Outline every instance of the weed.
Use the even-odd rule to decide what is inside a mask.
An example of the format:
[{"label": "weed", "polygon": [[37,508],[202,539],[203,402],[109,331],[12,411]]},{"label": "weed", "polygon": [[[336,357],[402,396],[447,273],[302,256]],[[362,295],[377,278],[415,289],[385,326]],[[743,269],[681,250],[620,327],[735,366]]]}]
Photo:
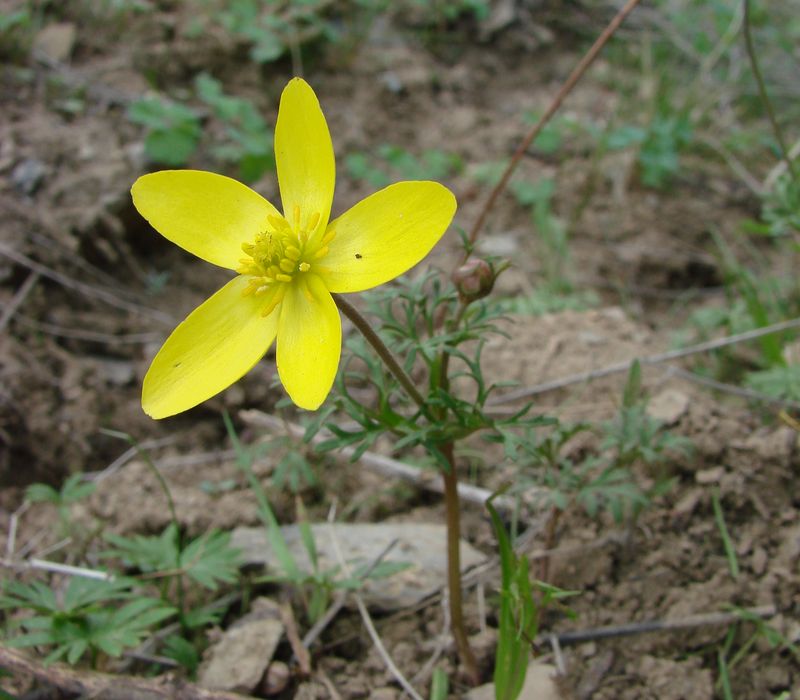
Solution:
[{"label": "weed", "polygon": [[146,97],[132,103],[128,109],[128,118],[133,122],[146,127],[145,148],[148,157],[154,162],[172,166],[185,165],[198,146],[202,132],[199,116],[190,108],[182,104],[159,97]]},{"label": "weed", "polygon": [[195,80],[195,86],[198,98],[208,106],[223,125],[225,134],[225,141],[214,146],[213,153],[221,162],[234,163],[238,166],[240,178],[246,182],[252,182],[258,179],[267,171],[274,170],[275,164],[272,148],[273,133],[252,102],[246,99],[227,95],[223,92],[221,83],[203,72]]},{"label": "weed", "polygon": [[70,507],[93,493],[95,489],[95,484],[84,480],[83,474],[78,473],[69,476],[62,485],[59,491],[46,484],[40,483],[31,484],[26,491],[26,500],[33,503],[40,502],[52,503],[56,508],[58,513],[61,532],[66,536],[70,535],[71,530]]},{"label": "weed", "polygon": [[398,145],[383,144],[377,148],[375,154],[356,152],[348,154],[345,158],[345,167],[352,178],[367,182],[374,187],[384,187],[399,179],[422,180],[442,180],[457,174],[464,167],[460,156],[436,149],[428,149],[418,157]]},{"label": "weed", "polygon": [[105,580],[74,577],[69,580],[60,599],[51,586],[35,581],[28,584],[15,581],[7,582],[0,597],[0,609],[30,610],[33,614],[13,624],[24,629],[26,633],[7,639],[7,643],[15,647],[45,646],[54,648],[46,658],[47,663],[63,658],[75,665],[88,651],[94,666],[100,653],[114,657],[118,656],[126,649],[136,646],[149,632],[150,628],[175,614],[176,610],[159,599],[146,596],[137,591],[134,580],[124,578]]}]

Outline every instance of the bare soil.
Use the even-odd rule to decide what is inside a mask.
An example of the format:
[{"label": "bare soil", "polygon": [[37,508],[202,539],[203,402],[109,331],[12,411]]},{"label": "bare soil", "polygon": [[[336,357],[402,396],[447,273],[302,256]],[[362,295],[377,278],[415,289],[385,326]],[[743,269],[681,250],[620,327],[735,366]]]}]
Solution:
[{"label": "bare soil", "polygon": [[[173,326],[224,281],[226,274],[188,256],[151,231],[131,206],[129,185],[148,168],[140,129],[126,120],[125,106],[148,91],[147,74],[167,93],[185,87],[200,69],[213,73],[229,93],[250,97],[272,123],[281,89],[294,70],[288,60],[259,69],[226,37],[187,38],[181,31],[192,15],[181,4],[159,3],[160,7],[117,24],[91,24],[82,13],[63,10],[60,19],[76,27],[75,42],[61,62],[20,56],[0,67],[0,298],[5,326],[0,337],[0,531],[4,540],[26,485],[41,480],[55,485],[74,472],[105,472],[96,493],[72,511],[87,539],[101,528],[126,534],[159,532],[169,521],[157,483],[136,454],[117,462],[129,446],[101,430],[123,430],[145,446],[163,471],[186,533],[258,524],[256,502],[234,465],[219,412],[256,408],[270,414],[282,396],[270,354],[240,384],[182,416],[154,423],[139,408],[140,386],[149,361]],[[676,485],[628,527],[575,512],[559,521],[550,571],[553,583],[581,593],[569,602],[577,616],[548,613],[543,632],[550,633],[653,620],[677,620],[736,607],[775,606],[768,623],[794,642],[800,640],[800,525],[797,435],[768,411],[697,386],[658,366],[645,372],[648,394],[671,405],[670,429],[693,440],[695,451],[666,465]],[[507,338],[493,337],[485,353],[487,378],[530,385],[667,349],[685,309],[672,303],[682,293],[698,304],[724,304],[722,277],[710,230],[732,233],[744,217],[757,215],[758,204],[723,164],[705,163],[663,192],[641,188],[632,162],[616,157],[602,162],[598,181],[589,147],[551,155],[530,151],[519,177],[556,177],[558,214],[570,221],[571,279],[601,298],[598,310],[511,318]],[[455,225],[469,230],[488,192],[475,182],[471,165],[508,157],[525,132],[521,114],[544,108],[579,57],[580,41],[522,3],[509,25],[491,32],[463,19],[431,42],[408,15],[380,18],[355,46],[320,45],[308,50],[303,71],[324,105],[338,158],[389,142],[415,153],[438,147],[462,156],[467,168],[448,182],[460,203]],[[730,627],[713,626],[596,640],[563,648],[564,698],[692,700],[721,697],[717,653]],[[353,522],[443,522],[443,507],[435,493],[372,473],[366,466],[331,460],[320,463],[321,486],[303,495],[312,515],[324,520],[333,497]],[[325,633],[312,661],[342,698],[400,698],[401,694],[354,612],[344,610]],[[502,198],[482,239],[488,251],[504,247],[515,266],[500,279],[501,294],[527,295],[541,277],[541,250],[527,212],[509,195]],[[440,604],[375,617],[379,632],[400,670],[412,679],[437,650],[444,623]],[[788,650],[771,648],[762,638],[730,672],[736,699],[800,698],[800,665]],[[569,420],[607,420],[619,406],[624,374],[541,394],[540,408]],[[599,121],[611,117],[618,99],[608,77],[612,67],[601,59],[563,108],[569,115]],[[38,504],[21,515],[15,543],[34,555],[59,540],[55,511]],[[486,615],[473,586],[467,594],[467,621],[484,666],[491,669],[493,608]],[[478,505],[464,504],[464,537],[491,557],[495,546],[486,514]],[[717,490],[742,571],[732,577],[710,501]],[[340,168],[335,209],[340,212],[371,191]],[[294,680],[281,697],[336,697],[316,675],[301,687]],[[440,662],[454,680],[452,698],[465,693],[452,646],[445,642]],[[431,265],[450,266],[459,247],[453,231],[433,253]],[[278,519],[291,523],[296,517],[292,496],[271,490]],[[482,468],[479,485],[492,490],[514,474]],[[275,179],[270,173],[253,187],[277,202]],[[259,459],[256,471],[268,486],[276,456]],[[244,442],[260,438],[259,429],[236,418]],[[58,107],[70,95],[85,101],[78,115]],[[189,165],[211,168],[210,154],[200,151]],[[741,624],[734,649],[746,641],[754,627]],[[545,542],[539,536],[528,545],[534,563]],[[527,525],[540,527],[546,513],[530,510]],[[161,290],[149,283],[155,272],[169,274]],[[231,482],[221,493],[199,486]],[[792,263],[775,259],[776,275]],[[291,651],[284,642],[277,655],[288,660]],[[546,643],[538,650],[549,659],[554,652]],[[497,572],[484,581],[490,596]],[[655,477],[643,466],[639,479]]]}]

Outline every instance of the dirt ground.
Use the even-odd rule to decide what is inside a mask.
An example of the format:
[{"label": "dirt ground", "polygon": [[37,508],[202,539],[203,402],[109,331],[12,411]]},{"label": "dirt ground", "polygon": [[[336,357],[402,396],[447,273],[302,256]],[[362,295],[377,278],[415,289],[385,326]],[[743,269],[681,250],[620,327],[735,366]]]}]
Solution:
[{"label": "dirt ground", "polygon": [[[233,94],[249,97],[273,124],[280,91],[294,69],[288,59],[261,68],[247,60],[240,47],[215,34],[189,39],[180,30],[191,18],[186,5],[159,2],[157,8],[117,24],[93,24],[65,9],[55,20],[72,23],[77,33],[60,60],[32,56],[8,61],[0,69],[0,271],[0,528],[3,540],[28,483],[58,483],[69,473],[107,471],[96,492],[72,513],[88,534],[99,527],[122,533],[157,532],[169,522],[152,477],[128,446],[102,429],[123,430],[149,449],[172,489],[179,519],[188,533],[258,524],[256,499],[237,475],[220,413],[230,410],[245,442],[262,436],[238,411],[255,408],[270,414],[281,397],[272,353],[236,386],[186,414],[158,423],[147,418],[139,405],[141,382],[150,360],[172,327],[226,279],[225,274],[179,250],[153,232],[132,208],[129,187],[148,167],[140,129],[125,118],[125,106],[151,89],[178,91],[200,70],[210,71]],[[800,515],[797,435],[767,410],[690,383],[664,365],[645,371],[645,385],[674,432],[690,438],[696,449],[666,466],[676,484],[629,528],[574,512],[560,520],[550,574],[555,584],[580,593],[569,601],[576,618],[551,612],[542,631],[549,634],[653,620],[676,621],[738,607],[774,606],[766,622],[791,640],[800,641]],[[642,188],[633,177],[633,163],[618,156],[606,160],[595,183],[589,150],[578,147],[553,155],[530,151],[520,177],[552,176],[557,183],[556,209],[566,219],[581,209],[570,230],[571,279],[601,300],[596,309],[510,318],[507,337],[493,337],[484,354],[488,379],[528,385],[664,351],[688,310],[726,302],[710,230],[733,232],[744,217],[758,215],[758,202],[721,163],[704,163],[664,192]],[[508,157],[524,134],[523,112],[544,109],[580,55],[581,38],[529,3],[511,3],[516,13],[496,27],[462,19],[434,42],[424,40],[411,15],[381,17],[354,46],[320,46],[306,52],[303,68],[327,116],[340,167],[334,216],[374,189],[349,177],[341,164],[345,154],[392,142],[414,153],[437,147],[459,155],[467,167],[447,182],[460,202],[454,226],[469,229],[487,196],[470,166]],[[717,656],[730,625],[704,626],[575,643],[562,649],[563,698],[693,700],[721,697]],[[320,463],[321,486],[305,495],[309,509],[324,520],[334,493],[352,522],[441,523],[444,508],[434,493],[377,475],[368,466],[331,459]],[[313,660],[342,698],[403,698],[352,610],[344,611],[326,632]],[[515,264],[500,280],[499,292],[508,297],[529,294],[541,276],[541,254],[528,214],[508,195],[501,200],[484,234],[485,249],[509,255]],[[435,652],[443,624],[441,604],[375,616],[378,630],[400,670],[412,679]],[[730,672],[734,698],[800,698],[799,659],[759,640]],[[605,421],[619,406],[624,374],[540,394],[536,407],[570,420]],[[613,66],[601,59],[563,108],[577,119],[608,120],[619,100],[607,77]],[[55,510],[38,504],[21,515],[16,541],[36,554],[55,542]],[[491,625],[474,587],[467,592],[467,621],[484,664],[491,667]],[[490,524],[480,505],[464,505],[464,537],[487,556],[495,553]],[[713,491],[717,491],[742,570],[732,577],[712,508]],[[431,264],[449,266],[460,247],[452,230],[432,255]],[[446,644],[440,662],[454,680],[451,698],[464,696],[453,649]],[[336,697],[318,678],[281,697]],[[270,492],[281,523],[295,518],[292,495]],[[511,475],[483,468],[478,485],[493,490]],[[253,188],[277,202],[275,176],[268,172]],[[590,34],[599,30],[606,15],[578,15]],[[84,101],[80,114],[66,112],[58,106],[74,95]],[[265,484],[275,465],[268,454],[256,466]],[[532,529],[547,515],[533,507],[524,517]],[[210,154],[200,151],[189,165],[211,168]],[[740,625],[735,649],[748,640],[753,625]],[[199,487],[227,480],[234,485],[221,493]],[[154,273],[168,273],[162,289],[151,284]],[[536,556],[544,542],[534,536],[528,553]],[[553,648],[544,642],[540,654],[555,663]],[[794,263],[775,257],[776,275]],[[691,300],[691,309],[673,302],[682,295]]]}]

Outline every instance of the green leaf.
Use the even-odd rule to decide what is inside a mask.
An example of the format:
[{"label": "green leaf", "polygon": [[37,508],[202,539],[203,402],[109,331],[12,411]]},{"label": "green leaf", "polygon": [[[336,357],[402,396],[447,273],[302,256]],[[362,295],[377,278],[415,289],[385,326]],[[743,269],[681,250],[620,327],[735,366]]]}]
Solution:
[{"label": "green leaf", "polygon": [[189,543],[184,549],[180,556],[180,566],[185,573],[202,586],[215,591],[220,583],[233,583],[237,582],[241,555],[241,551],[230,546],[230,533],[218,531],[212,531]]}]

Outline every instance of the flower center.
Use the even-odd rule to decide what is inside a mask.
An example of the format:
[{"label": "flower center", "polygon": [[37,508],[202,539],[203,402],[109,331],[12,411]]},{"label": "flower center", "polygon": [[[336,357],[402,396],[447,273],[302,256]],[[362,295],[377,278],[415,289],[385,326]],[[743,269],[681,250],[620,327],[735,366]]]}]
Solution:
[{"label": "flower center", "polygon": [[241,247],[247,257],[241,258],[239,267],[235,270],[240,274],[251,276],[251,280],[243,292],[243,296],[271,294],[262,315],[267,316],[280,302],[286,293],[286,284],[312,269],[312,265],[325,256],[329,250],[328,245],[336,235],[333,229],[327,230],[320,240],[313,237],[320,219],[319,211],[312,213],[303,224],[299,205],[294,207],[292,224],[282,216],[269,215],[264,231],[257,234],[253,242],[244,242]]}]

